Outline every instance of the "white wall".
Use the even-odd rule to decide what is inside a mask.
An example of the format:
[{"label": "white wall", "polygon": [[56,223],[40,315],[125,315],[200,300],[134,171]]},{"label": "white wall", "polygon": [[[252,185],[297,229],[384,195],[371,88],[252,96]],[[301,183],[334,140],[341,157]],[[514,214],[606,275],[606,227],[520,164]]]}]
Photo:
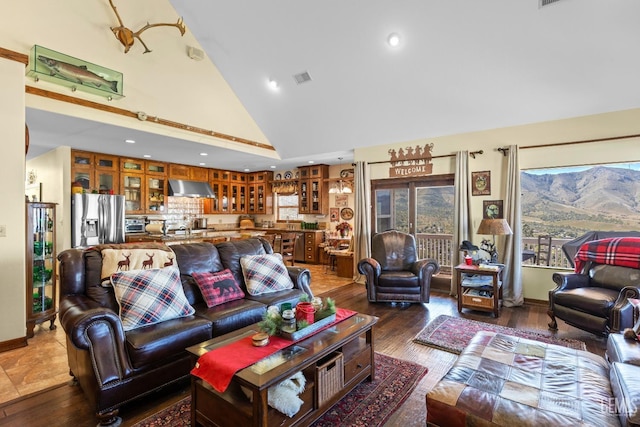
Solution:
[{"label": "white wall", "polygon": [[27,174],[32,171],[37,175],[36,182],[42,183],[42,202],[57,203],[56,212],[56,224],[57,228],[56,243],[56,247],[58,253],[67,248],[71,248],[70,224],[71,182],[70,184],[71,176],[70,168],[71,160],[71,152],[70,147],[59,147],[26,162],[26,168]]},{"label": "white wall", "polygon": [[0,170],[0,195],[3,205],[0,211],[0,224],[6,227],[6,237],[0,237],[0,311],[0,343],[25,338],[26,332],[25,297],[26,293],[25,274],[25,190],[24,182],[25,172],[25,106],[24,83],[24,64],[0,58],[0,92],[2,96],[0,103],[0,138],[2,142],[2,166]]},{"label": "white wall", "polygon": [[[507,159],[496,149],[514,144],[520,147],[520,169],[560,166],[640,161],[640,138],[629,138],[620,140],[583,144],[572,144],[550,147],[544,145],[619,136],[640,134],[640,108],[626,111],[602,114],[463,134],[438,137],[355,150],[355,160],[373,162],[389,160],[388,150],[434,143],[433,156],[449,155],[462,150],[472,151],[483,150],[484,154],[469,159],[470,172],[487,170],[491,172],[491,196],[473,196],[471,204],[472,229],[476,230],[482,217],[482,200],[504,200],[505,188],[504,176],[507,168]],[[524,298],[547,301],[549,290],[555,287],[551,279],[554,269],[541,267],[523,267]],[[455,157],[433,158],[433,175],[455,173]],[[389,177],[389,163],[370,165],[372,179],[385,179]],[[483,237],[474,235],[471,240],[478,241]],[[497,238],[499,253],[503,242]]]}]

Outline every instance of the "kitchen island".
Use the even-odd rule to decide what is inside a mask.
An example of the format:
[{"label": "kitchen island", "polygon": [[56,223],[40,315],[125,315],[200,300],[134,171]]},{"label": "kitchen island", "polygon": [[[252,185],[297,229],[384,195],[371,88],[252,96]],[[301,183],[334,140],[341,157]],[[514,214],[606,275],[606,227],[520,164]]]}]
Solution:
[{"label": "kitchen island", "polygon": [[146,233],[130,233],[126,235],[126,239],[127,243],[134,242],[157,242],[169,245],[176,244],[203,242],[215,243],[232,240],[264,236],[266,233],[262,231],[248,230],[227,230],[223,231],[209,230],[192,230],[190,233],[184,232],[162,234]]}]

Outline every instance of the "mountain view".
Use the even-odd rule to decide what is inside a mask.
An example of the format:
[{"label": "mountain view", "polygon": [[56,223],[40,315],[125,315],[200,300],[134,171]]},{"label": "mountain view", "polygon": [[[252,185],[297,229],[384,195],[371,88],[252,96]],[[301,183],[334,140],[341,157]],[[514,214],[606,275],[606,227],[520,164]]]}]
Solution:
[{"label": "mountain view", "polygon": [[640,231],[640,170],[624,169],[616,167],[597,166],[584,171],[576,172],[542,174],[521,172],[523,237],[531,237],[543,234],[548,234],[555,238],[571,239],[593,230],[604,231]]}]

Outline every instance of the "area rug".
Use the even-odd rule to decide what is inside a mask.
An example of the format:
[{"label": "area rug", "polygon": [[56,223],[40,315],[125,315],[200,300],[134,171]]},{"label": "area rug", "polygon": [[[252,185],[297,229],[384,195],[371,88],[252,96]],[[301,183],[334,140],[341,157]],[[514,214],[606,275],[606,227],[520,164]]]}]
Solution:
[{"label": "area rug", "polygon": [[465,348],[475,334],[480,331],[489,331],[540,341],[546,343],[560,345],[571,348],[581,350],[586,350],[586,346],[584,342],[573,339],[559,338],[536,331],[520,330],[504,326],[481,322],[463,318],[459,318],[446,315],[440,315],[426,326],[414,339],[414,342],[439,349],[458,354]]},{"label": "area rug", "polygon": [[[428,370],[426,367],[410,362],[375,353],[375,382],[365,381],[359,385],[331,408],[311,426],[316,427],[359,426],[382,426],[405,401]],[[134,427],[175,427],[190,426],[190,407],[191,397],[188,397],[134,425]]]}]

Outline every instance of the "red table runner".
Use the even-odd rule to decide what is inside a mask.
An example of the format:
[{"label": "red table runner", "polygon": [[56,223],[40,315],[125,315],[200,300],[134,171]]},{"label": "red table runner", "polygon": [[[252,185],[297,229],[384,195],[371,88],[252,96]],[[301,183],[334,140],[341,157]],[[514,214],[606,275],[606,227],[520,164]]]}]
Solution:
[{"label": "red table runner", "polygon": [[[209,351],[200,357],[194,368],[192,369],[191,374],[196,376],[211,384],[213,388],[219,392],[225,391],[235,373],[284,348],[310,337],[308,336],[296,341],[289,340],[276,336],[271,336],[268,344],[263,347],[253,346],[251,336],[237,340],[230,344]],[[336,312],[336,320],[315,332],[316,333],[328,328],[356,314],[356,311],[338,308]]]}]

